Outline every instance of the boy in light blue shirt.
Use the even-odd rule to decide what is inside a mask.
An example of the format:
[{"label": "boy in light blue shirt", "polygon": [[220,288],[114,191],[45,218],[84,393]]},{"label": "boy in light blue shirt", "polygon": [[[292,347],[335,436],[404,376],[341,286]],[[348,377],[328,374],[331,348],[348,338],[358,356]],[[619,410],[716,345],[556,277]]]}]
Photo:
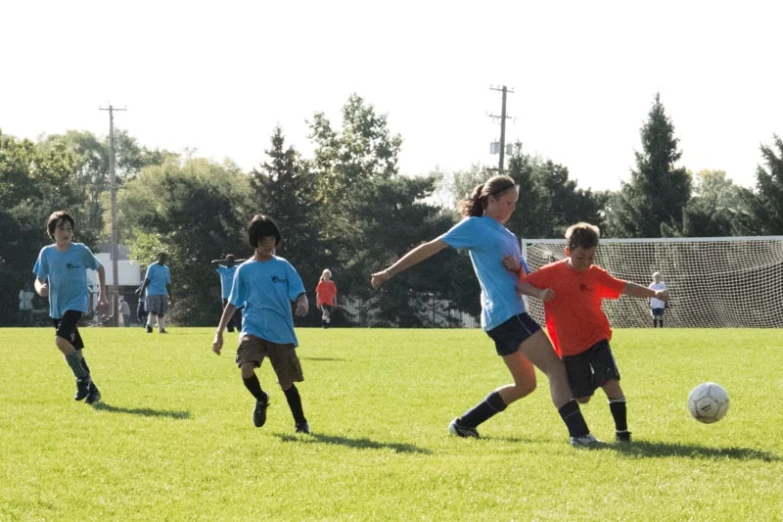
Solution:
[{"label": "boy in light blue shirt", "polygon": [[49,297],[49,312],[56,330],[55,344],[63,354],[76,379],[77,391],[74,400],[86,400],[87,404],[95,405],[99,402],[101,395],[91,376],[90,369],[82,353],[84,345],[77,327],[82,315],[89,310],[89,294],[87,276],[87,269],[97,270],[99,279],[99,306],[103,307],[107,305],[105,287],[105,269],[86,245],[72,242],[74,233],[74,220],[66,211],[56,211],[49,217],[46,230],[55,243],[41,249],[33,270],[36,275],[34,285],[37,293],[43,297]]},{"label": "boy in light blue shirt", "polygon": [[263,427],[270,396],[262,389],[255,371],[268,356],[278,378],[278,382],[285,395],[294,419],[296,433],[310,433],[310,427],[304,415],[300,395],[294,383],[304,381],[300,362],[295,349],[299,345],[294,330],[291,302],[296,304],[296,315],[302,317],[307,314],[309,304],[302,281],[294,267],[286,260],[275,255],[276,249],[282,238],[278,227],[271,218],[257,213],[248,226],[249,245],[255,249],[254,256],[239,266],[235,275],[231,291],[214,338],[212,349],[219,356],[223,346],[223,332],[237,308],[244,306],[240,344],[237,350],[236,362],[240,369],[244,385],[256,400],[253,416],[254,426]]},{"label": "boy in light blue shirt", "polygon": [[[243,263],[245,259],[236,260],[234,254],[227,254],[224,259],[211,260],[212,265],[216,267],[216,272],[220,275],[221,287],[222,306],[224,309],[228,301],[233,283],[234,276],[239,264]],[[238,308],[229,322],[227,328],[229,332],[233,332],[234,330],[241,331],[242,323],[242,309]]]},{"label": "boy in light blue shirt", "polygon": [[146,309],[148,313],[146,329],[147,333],[152,333],[152,326],[156,317],[160,333],[167,333],[165,327],[165,314],[167,314],[171,280],[169,267],[166,264],[168,255],[162,252],[158,254],[158,261],[149,265],[146,273],[144,283],[137,291],[142,297],[146,289]]}]

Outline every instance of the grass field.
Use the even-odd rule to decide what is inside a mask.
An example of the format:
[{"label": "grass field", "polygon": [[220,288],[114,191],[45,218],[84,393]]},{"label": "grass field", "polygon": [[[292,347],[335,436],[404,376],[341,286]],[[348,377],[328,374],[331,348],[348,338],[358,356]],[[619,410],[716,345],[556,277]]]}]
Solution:
[{"label": "grass field", "polygon": [[[783,520],[783,336],[779,330],[617,330],[612,345],[623,376],[634,443],[628,448],[611,443],[597,450],[574,449],[567,444],[567,433],[549,399],[547,381],[539,374],[539,390],[481,426],[480,441],[448,437],[447,423],[509,378],[489,339],[479,330],[441,330],[299,329],[300,354],[306,379],[299,387],[313,435],[295,435],[289,409],[268,364],[258,374],[272,401],[265,428],[252,427],[253,400],[244,388],[233,360],[235,343],[230,333],[222,358],[210,352],[212,329],[172,327],[169,336],[144,333],[142,329],[85,329],[86,355],[104,399],[96,409],[72,400],[75,387],[70,371],[55,349],[51,329],[1,329],[0,409],[0,521],[55,520],[498,520],[760,521]],[[708,379],[723,384],[732,396],[728,417],[715,425],[703,425],[690,418],[685,399],[693,386]],[[614,425],[604,397],[582,408],[595,435],[610,442]]]}]

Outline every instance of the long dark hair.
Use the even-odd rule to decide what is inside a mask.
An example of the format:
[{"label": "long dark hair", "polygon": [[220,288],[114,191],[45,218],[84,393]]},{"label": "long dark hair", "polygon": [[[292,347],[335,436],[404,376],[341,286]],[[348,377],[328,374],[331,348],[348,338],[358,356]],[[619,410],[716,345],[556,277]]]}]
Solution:
[{"label": "long dark hair", "polygon": [[482,217],[488,204],[488,198],[491,196],[497,198],[501,196],[504,192],[516,186],[515,181],[510,176],[500,175],[491,178],[474,188],[471,196],[461,201],[458,206],[460,214],[465,217]]}]

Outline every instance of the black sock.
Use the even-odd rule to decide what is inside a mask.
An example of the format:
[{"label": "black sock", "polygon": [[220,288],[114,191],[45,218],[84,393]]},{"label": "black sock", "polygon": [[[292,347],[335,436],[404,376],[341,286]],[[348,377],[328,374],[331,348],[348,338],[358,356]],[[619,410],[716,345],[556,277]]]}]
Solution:
[{"label": "black sock", "polygon": [[304,415],[300,396],[297,388],[293,384],[290,388],[284,392],[291,411],[295,421],[295,423],[300,424],[306,423],[307,421]]},{"label": "black sock", "polygon": [[661,328],[665,327],[664,326],[663,319],[660,319],[659,322]]},{"label": "black sock", "polygon": [[244,379],[243,377],[243,382],[245,386],[256,399],[260,401],[266,401],[267,397],[264,393],[261,388],[260,382],[254,373],[250,378]]},{"label": "black sock", "polygon": [[581,437],[589,434],[589,430],[580,409],[579,405],[576,400],[573,399],[561,407],[558,411],[567,427],[571,437]]},{"label": "black sock", "polygon": [[496,414],[505,410],[506,405],[499,393],[496,390],[487,396],[484,400],[471,409],[466,412],[457,420],[458,424],[464,427],[469,427],[474,428],[487,420]]},{"label": "black sock", "polygon": [[82,358],[80,361],[81,367],[86,371],[88,375],[91,374],[89,366],[88,366],[85,358]]},{"label": "black sock", "polygon": [[627,431],[627,414],[625,397],[622,398],[610,400],[609,405],[611,413],[614,419],[617,432]]}]

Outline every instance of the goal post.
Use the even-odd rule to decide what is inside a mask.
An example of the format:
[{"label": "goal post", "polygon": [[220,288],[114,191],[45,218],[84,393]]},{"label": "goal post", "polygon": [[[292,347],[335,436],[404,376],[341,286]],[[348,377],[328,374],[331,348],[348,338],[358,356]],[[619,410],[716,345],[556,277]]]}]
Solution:
[{"label": "goal post", "polygon": [[[665,315],[666,327],[705,328],[727,327],[768,328],[783,328],[783,236],[749,237],[621,239],[601,239],[596,252],[595,264],[606,269],[615,277],[646,286],[650,285],[653,272],[660,272],[670,294],[670,303]],[[648,300],[623,296],[617,300],[604,300],[603,307],[613,327],[622,328],[652,326]],[[565,239],[521,239],[522,253],[531,270],[565,257]],[[535,319],[543,323],[543,305],[538,299],[527,298],[528,309]]]}]

